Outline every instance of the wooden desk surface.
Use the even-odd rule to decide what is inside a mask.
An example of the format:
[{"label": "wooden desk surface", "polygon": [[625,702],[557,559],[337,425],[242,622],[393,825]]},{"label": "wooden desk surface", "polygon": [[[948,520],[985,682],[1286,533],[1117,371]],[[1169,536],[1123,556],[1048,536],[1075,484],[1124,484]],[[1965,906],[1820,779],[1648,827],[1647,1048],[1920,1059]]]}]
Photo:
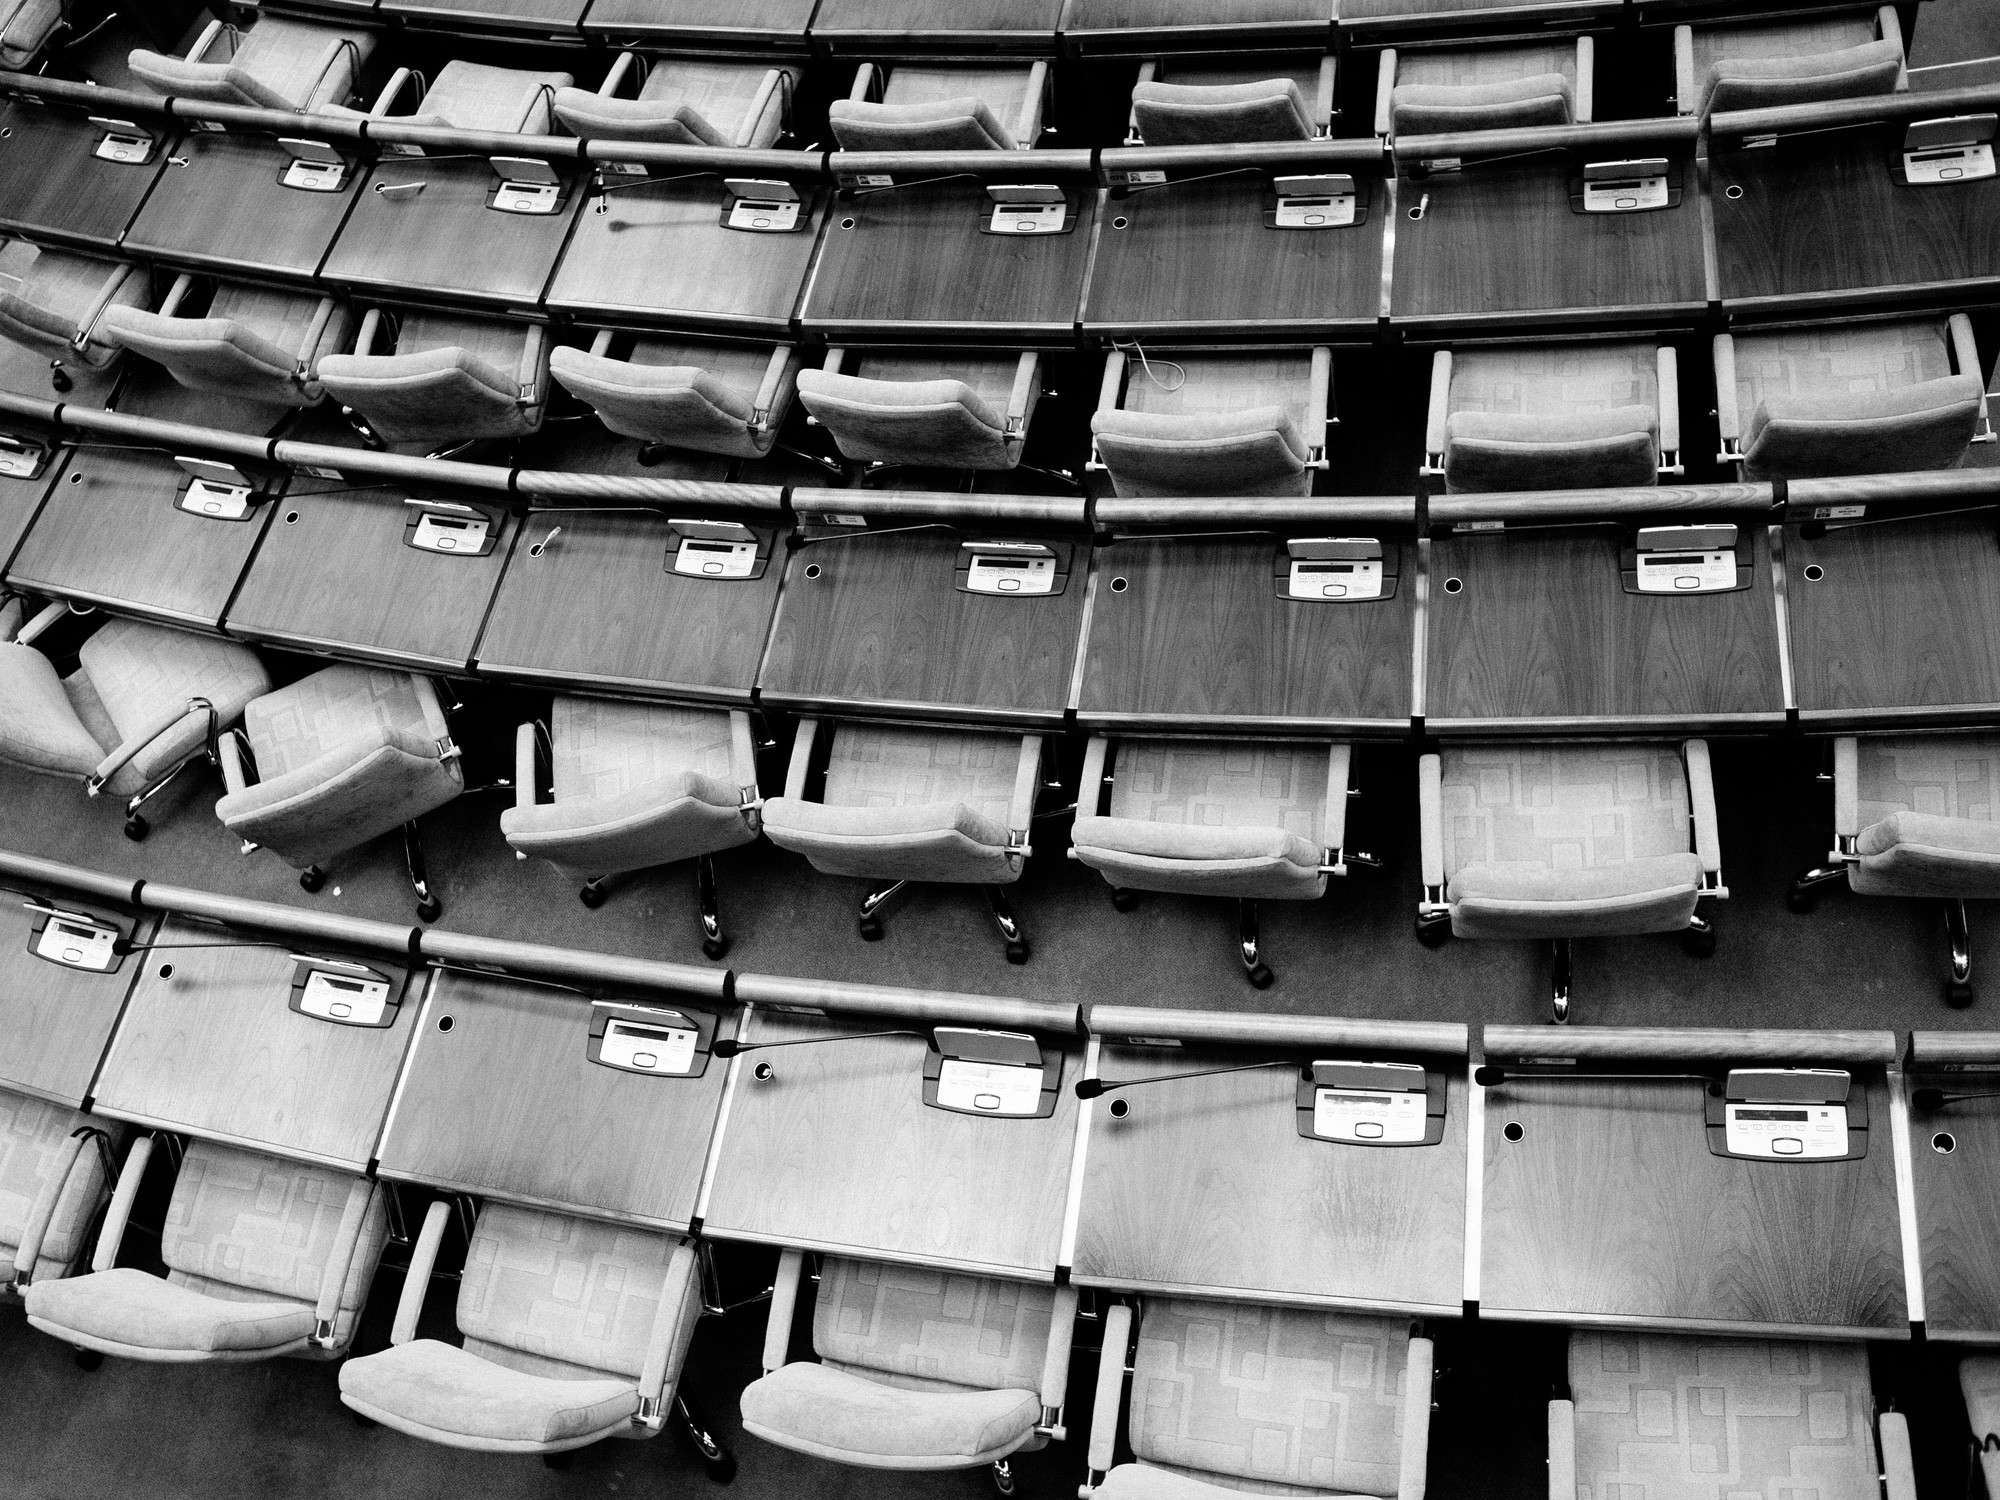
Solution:
[{"label": "wooden desk surface", "polygon": [[1070,181],[1067,189],[1078,197],[1078,220],[1072,233],[1010,237],[981,233],[993,205],[981,183],[953,180],[836,201],[800,315],[803,324],[835,338],[893,337],[925,332],[1004,341],[1011,345],[1072,341],[1088,265],[1098,194],[1087,185]]},{"label": "wooden desk surface", "polygon": [[527,522],[531,543],[559,524],[563,535],[537,558],[522,545],[504,575],[475,652],[480,673],[742,704],[749,702],[784,571],[782,553],[773,556],[762,579],[728,582],[679,576],[668,567],[669,521],[658,514],[538,511]]},{"label": "wooden desk surface", "polygon": [[1150,43],[1171,46],[1204,45],[1220,34],[1236,42],[1257,40],[1331,43],[1333,0],[1236,0],[1220,15],[1217,7],[1192,0],[1067,0],[1061,24],[1065,39],[1089,50],[1102,50],[1106,45]]},{"label": "wooden desk surface", "polygon": [[[1434,1147],[1368,1148],[1306,1139],[1297,1134],[1296,1071],[1277,1069],[1187,1080],[1130,1094],[1131,1114],[1117,1121],[1101,1103],[1093,1109],[1072,1276],[1075,1283],[1179,1295],[1214,1295],[1457,1316],[1462,1307],[1467,1133],[1466,1079],[1462,1066],[1449,1078],[1445,1138]],[[1100,1070],[1104,1077],[1132,1078],[1241,1063],[1242,1048],[1138,1049],[1106,1046]]]},{"label": "wooden desk surface", "polygon": [[270,137],[194,132],[173,153],[188,165],[166,168],[123,241],[128,251],[190,265],[295,278],[313,277],[357,198],[357,185],[365,175],[365,164],[354,165],[341,192],[321,193],[287,188],[278,180],[291,156]]},{"label": "wooden desk surface", "polygon": [[[1995,540],[2000,511],[1986,510],[1936,518],[1903,520],[1829,532],[1817,541],[1804,541],[1793,528],[1786,531],[1787,599],[1796,695],[1802,720],[1851,722],[1893,718],[1936,721],[1989,716],[2000,701],[2000,547]],[[1807,581],[1807,568],[1819,569],[1819,581]]]},{"label": "wooden desk surface", "polygon": [[81,111],[17,98],[0,107],[0,228],[85,248],[114,249],[173,149],[176,138],[164,122],[153,122],[151,129],[167,132],[146,164],[125,165],[102,161],[92,153],[105,132]]},{"label": "wooden desk surface", "polygon": [[[1923,1277],[1926,1328],[1931,1334],[2000,1343],[2000,1158],[2000,1099],[1958,1101],[1937,1112],[1910,1111],[1912,1181]],[[1925,1085],[1968,1091],[1993,1087],[1990,1069],[1983,1077],[1911,1066],[1906,1093]],[[1941,1134],[1949,1140],[1948,1153],[1933,1142]]]},{"label": "wooden desk surface", "polygon": [[[1580,213],[1571,209],[1571,174],[1580,177],[1581,163],[1543,156],[1483,164],[1399,184],[1391,305],[1391,322],[1450,330],[1489,326],[1514,330],[1535,323],[1609,325],[1632,322],[1697,321],[1705,312],[1704,234],[1694,165],[1686,155],[1669,155],[1683,193],[1677,207],[1633,213]],[[1418,206],[1425,209],[1421,221],[1408,217]]]},{"label": "wooden desk surface", "polygon": [[574,40],[589,0],[380,0],[380,13],[401,16],[416,22],[447,26],[464,26],[481,32],[490,30],[525,31],[537,37],[558,40]]},{"label": "wooden desk surface", "polygon": [[592,0],[582,26],[587,33],[604,33],[613,37],[727,42],[736,45],[802,45],[817,0],[734,0],[725,8],[708,0]]},{"label": "wooden desk surface", "polygon": [[375,488],[356,490],[331,481],[308,481],[271,505],[273,516],[263,545],[224,620],[228,635],[311,651],[328,651],[410,669],[461,672],[469,666],[483,621],[520,529],[516,516],[497,506],[501,529],[492,552],[484,557],[455,557],[405,545],[406,524],[415,511],[403,503],[408,490]]},{"label": "wooden desk surface", "polygon": [[[31,947],[43,916],[23,908],[24,893],[11,885],[0,893],[0,1086],[76,1108],[89,1093],[91,1080],[145,957],[125,955],[112,972],[92,974],[36,956]],[[52,896],[37,892],[30,899],[117,925],[124,935],[146,941],[157,919],[64,893]],[[80,787],[65,786],[58,795],[83,796]]]},{"label": "wooden desk surface", "polygon": [[1786,136],[1771,148],[1711,151],[1711,198],[1721,296],[1726,309],[1825,316],[1818,302],[1854,303],[1987,304],[2000,277],[2000,179],[1915,188],[1897,184],[1889,164],[1899,158],[1903,126]]},{"label": "wooden desk surface", "polygon": [[861,44],[928,40],[962,45],[980,41],[990,45],[1045,49],[1052,54],[1063,0],[956,0],[944,7],[931,0],[821,0],[811,26],[814,41],[839,46],[843,41]]},{"label": "wooden desk surface", "polygon": [[50,459],[41,477],[32,481],[0,476],[0,568],[11,562],[20,543],[30,529],[48,492],[61,482],[63,464],[59,456]]},{"label": "wooden desk surface", "polygon": [[[1750,528],[1753,584],[1742,591],[1691,597],[1626,594],[1620,574],[1620,552],[1630,531],[1606,528],[1445,537],[1432,542],[1427,624],[1426,727],[1438,732],[1475,731],[1567,721],[1595,729],[1737,727],[1785,720],[1778,626],[1766,529]],[[1463,586],[1455,595],[1448,586],[1455,577]]]},{"label": "wooden desk surface", "polygon": [[1272,562],[1282,542],[1263,537],[1238,540],[1122,539],[1098,553],[1097,582],[1078,707],[1078,723],[1086,727],[1169,732],[1224,725],[1244,730],[1408,732],[1410,714],[1417,551],[1414,542],[1399,542],[1401,580],[1394,598],[1362,604],[1310,603],[1277,598]]},{"label": "wooden desk surface", "polygon": [[1119,200],[1100,194],[1097,241],[1083,313],[1086,332],[1114,336],[1158,335],[1280,337],[1325,341],[1330,324],[1354,336],[1373,337],[1380,309],[1384,222],[1393,211],[1388,187],[1380,177],[1356,177],[1369,196],[1366,221],[1354,226],[1314,232],[1265,228],[1263,212],[1276,201],[1266,180],[1230,178],[1137,191]]},{"label": "wooden desk surface", "polygon": [[[1050,1280],[1057,1264],[1079,1106],[1071,1087],[1081,1071],[1081,1042],[1066,1051],[1058,1105],[1047,1119],[984,1119],[925,1106],[922,1097],[922,1062],[928,1043],[918,1037],[891,1037],[741,1056],[709,1185],[704,1230],[710,1235],[1040,1280]],[[749,1040],[767,1040],[883,1029],[894,1023],[872,1017],[823,1019],[753,1010]],[[776,1076],[763,1084],[751,1077],[751,1064],[769,1060]]]},{"label": "wooden desk surface", "polygon": [[215,631],[276,506],[262,505],[247,522],[226,522],[190,515],[173,504],[188,478],[163,455],[87,448],[73,453],[7,570],[7,583],[35,592],[103,605],[117,612]]},{"label": "wooden desk surface", "polygon": [[[366,1029],[328,1022],[288,1009],[293,961],[283,945],[153,952],[147,959],[102,1069],[93,1106],[100,1113],[361,1171],[371,1159],[414,1026],[418,995],[402,968],[376,955],[364,961],[402,986],[403,1000],[392,1026]],[[207,925],[171,920],[162,925],[160,943],[229,941],[236,934]]]},{"label": "wooden desk surface", "polygon": [[[1888,1087],[1878,1074],[1868,1085],[1869,1153],[1860,1162],[1756,1163],[1713,1156],[1708,1148],[1698,1083],[1627,1081],[1612,1083],[1513,1081],[1487,1091],[1480,1306],[1482,1317],[1696,1327],[1750,1334],[1783,1332],[1903,1337],[1907,1324]],[[1510,1121],[1524,1127],[1521,1141],[1504,1138]]]},{"label": "wooden desk surface", "polygon": [[729,1064],[711,1057],[700,1079],[649,1077],[593,1063],[586,1054],[593,1010],[587,998],[566,988],[440,971],[432,979],[379,1152],[381,1174],[445,1188],[684,1231],[692,1215]]},{"label": "wooden desk surface", "polygon": [[791,553],[758,685],[765,701],[801,709],[891,710],[917,716],[1033,726],[1058,724],[1065,710],[1084,612],[1090,564],[1089,545],[1069,542],[1072,552],[1067,586],[1061,596],[1020,598],[959,592],[953,574],[963,538],[953,531],[831,539]]},{"label": "wooden desk surface", "polygon": [[[625,187],[600,200],[610,206],[600,215],[594,202],[583,210],[548,293],[549,305],[584,317],[641,323],[664,322],[781,339],[788,333],[825,220],[830,190],[817,188],[809,227],[795,233],[769,234],[727,229],[720,221],[722,190],[719,175],[654,187]],[[614,184],[638,182],[639,178],[613,178]]]},{"label": "wooden desk surface", "polygon": [[[557,161],[549,164],[568,186],[568,196],[559,211],[544,216],[504,213],[485,206],[496,179],[487,161],[385,156],[373,166],[322,269],[326,279],[350,285],[415,289],[432,296],[527,308],[538,303],[583,200],[582,177],[575,163]],[[425,183],[423,190],[413,196],[390,198],[375,192],[376,184]]]},{"label": "wooden desk surface", "polygon": [[1504,26],[1555,27],[1617,16],[1623,8],[1622,0],[1338,0],[1336,18],[1339,29],[1371,36],[1404,31],[1423,31],[1474,34]]}]

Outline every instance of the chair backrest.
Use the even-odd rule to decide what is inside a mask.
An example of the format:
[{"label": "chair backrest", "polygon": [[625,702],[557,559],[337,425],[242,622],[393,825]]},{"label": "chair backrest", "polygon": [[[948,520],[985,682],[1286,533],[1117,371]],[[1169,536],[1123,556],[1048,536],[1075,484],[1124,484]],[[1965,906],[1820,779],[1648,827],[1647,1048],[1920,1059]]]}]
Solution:
[{"label": "chair backrest", "polygon": [[914,381],[877,380],[807,369],[798,374],[798,393],[810,412],[831,432],[842,453],[852,460],[982,469],[1010,468],[1019,458],[1005,442],[1005,421],[967,383],[949,379]]},{"label": "chair backrest", "polygon": [[551,355],[551,371],[558,382],[594,409],[608,430],[621,435],[705,451],[738,452],[749,439],[749,426],[756,412],[752,400],[703,368],[685,365],[645,365],[595,356],[563,346]]},{"label": "chair backrest", "polygon": [[1852,474],[1904,472],[1955,467],[1972,441],[1978,422],[1982,385],[1976,373],[1964,373],[1887,389],[1766,395],[1753,410],[1746,425],[1744,447],[1746,475],[1753,478],[1803,478]]},{"label": "chair backrest", "polygon": [[1658,483],[1659,416],[1653,407],[1635,405],[1557,415],[1460,411],[1448,418],[1444,468],[1448,491],[1462,492],[1644,486]]},{"label": "chair backrest", "polygon": [[814,1346],[824,1362],[862,1372],[884,1383],[916,1389],[1039,1390],[1055,1302],[1053,1286],[985,1279],[928,1269],[828,1257],[823,1261],[814,1317]]},{"label": "chair backrest", "polygon": [[1472,84],[1399,84],[1391,94],[1391,118],[1396,136],[1570,124],[1575,114],[1575,90],[1569,79],[1557,72]]},{"label": "chair backrest", "polygon": [[1697,113],[1765,108],[1891,93],[1904,86],[1904,54],[1898,42],[1884,39],[1841,50],[1776,57],[1723,58],[1712,64],[1702,84]]},{"label": "chair backrest", "polygon": [[1312,109],[1296,82],[1288,78],[1274,78],[1234,83],[1200,84],[1145,82],[1136,85],[1132,95],[1133,113],[1145,144],[1154,146],[1241,143],[1311,139],[1315,132]]},{"label": "chair backrest", "polygon": [[547,134],[555,92],[574,84],[572,74],[505,68],[454,60],[443,66],[419,105],[412,121],[433,122],[461,130],[530,134]]},{"label": "chair backrest", "polygon": [[1097,446],[1119,496],[1189,495],[1194,496],[1303,495],[1311,493],[1310,448],[1285,409],[1272,406],[1217,413],[1154,413],[1119,410],[1098,412],[1091,423]]},{"label": "chair backrest", "polygon": [[[12,1266],[12,1253],[20,1243],[36,1203],[59,1162],[66,1139],[79,1127],[92,1126],[106,1131],[114,1142],[122,1138],[124,1126],[8,1090],[0,1090],[0,1265]],[[108,1195],[109,1186],[98,1149],[87,1141],[69,1173],[42,1241],[37,1266],[31,1269],[37,1279],[62,1275],[82,1254],[91,1217]]]}]

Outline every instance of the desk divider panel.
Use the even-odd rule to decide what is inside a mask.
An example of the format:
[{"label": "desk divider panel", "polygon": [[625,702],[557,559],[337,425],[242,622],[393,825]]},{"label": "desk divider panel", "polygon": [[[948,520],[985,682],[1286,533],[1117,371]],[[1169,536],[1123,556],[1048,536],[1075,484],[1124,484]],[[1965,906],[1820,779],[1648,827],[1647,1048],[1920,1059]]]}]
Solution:
[{"label": "desk divider panel", "polygon": [[2000,1344],[2000,1097],[2000,1032],[1913,1032],[1908,1060],[1910,1153],[1914,1211],[1921,1262],[1926,1332],[1932,1336],[1979,1344]]}]

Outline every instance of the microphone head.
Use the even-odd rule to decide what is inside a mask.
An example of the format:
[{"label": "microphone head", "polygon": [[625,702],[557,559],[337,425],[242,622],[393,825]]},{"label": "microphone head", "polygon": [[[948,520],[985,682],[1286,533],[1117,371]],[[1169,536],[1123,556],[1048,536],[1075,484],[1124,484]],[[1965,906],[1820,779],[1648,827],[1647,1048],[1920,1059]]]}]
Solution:
[{"label": "microphone head", "polygon": [[1946,1097],[1945,1092],[1940,1088],[1928,1087],[1915,1090],[1911,1097],[1912,1104],[1918,1111],[1931,1112],[1943,1107]]},{"label": "microphone head", "polygon": [[1106,1091],[1106,1085],[1103,1080],[1086,1078],[1078,1081],[1073,1088],[1077,1098],[1086,1100],[1098,1097]]},{"label": "microphone head", "polygon": [[113,955],[126,956],[141,950],[141,946],[126,938],[121,937],[114,939],[112,946]]},{"label": "microphone head", "polygon": [[1491,1066],[1482,1066],[1474,1071],[1473,1080],[1479,1087],[1493,1087],[1505,1081],[1506,1073],[1502,1068]]},{"label": "microphone head", "polygon": [[712,1051],[714,1056],[726,1059],[736,1056],[741,1049],[741,1044],[734,1039],[718,1038],[713,1042]]}]

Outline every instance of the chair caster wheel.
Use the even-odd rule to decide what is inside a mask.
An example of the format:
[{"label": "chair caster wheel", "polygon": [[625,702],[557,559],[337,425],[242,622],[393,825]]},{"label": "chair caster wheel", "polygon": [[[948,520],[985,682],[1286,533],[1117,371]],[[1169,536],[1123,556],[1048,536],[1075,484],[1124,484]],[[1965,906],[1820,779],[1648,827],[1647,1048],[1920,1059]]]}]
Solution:
[{"label": "chair caster wheel", "polygon": [[151,828],[144,815],[134,814],[127,818],[124,825],[124,833],[127,838],[135,842],[144,841]]},{"label": "chair caster wheel", "polygon": [[53,389],[59,393],[69,393],[73,388],[73,380],[64,372],[57,370],[51,374],[51,384]]},{"label": "chair caster wheel", "polygon": [[1139,904],[1138,893],[1125,888],[1115,888],[1112,895],[1112,904],[1118,912],[1129,912],[1135,910]]},{"label": "chair caster wheel", "polygon": [[708,1478],[717,1485],[729,1485],[737,1474],[737,1461],[733,1453],[723,1449],[720,1457],[705,1460],[704,1465]]},{"label": "chair caster wheel", "polygon": [[301,888],[309,893],[316,893],[324,887],[326,874],[315,866],[299,872],[298,882]]},{"label": "chair caster wheel", "polygon": [[552,1470],[562,1471],[570,1468],[574,1461],[574,1450],[544,1453],[541,1458],[544,1466]]},{"label": "chair caster wheel", "polygon": [[705,937],[702,942],[702,951],[705,957],[711,960],[719,960],[725,955],[729,947],[729,941],[725,938],[709,938]]},{"label": "chair caster wheel", "polygon": [[1448,921],[1428,922],[1420,920],[1416,925],[1415,932],[1417,939],[1423,946],[1433,949],[1441,947],[1451,936],[1451,928]]},{"label": "chair caster wheel", "polygon": [[1704,959],[1712,957],[1716,951],[1717,939],[1714,931],[1700,932],[1691,929],[1682,933],[1681,944],[1684,953],[1693,958]]},{"label": "chair caster wheel", "polygon": [[1969,983],[1949,979],[1944,986],[1944,998],[1947,1005],[1954,1009],[1966,1009],[1974,1003],[1975,995],[1973,988]]},{"label": "chair caster wheel", "polygon": [[1273,972],[1267,965],[1260,963],[1248,969],[1246,976],[1252,987],[1261,990],[1269,989],[1274,982],[1275,976]]},{"label": "chair caster wheel", "polygon": [[1019,1492],[1018,1479],[1010,1465],[996,1465],[989,1471],[995,1492],[999,1495],[1009,1497],[1014,1496]]},{"label": "chair caster wheel", "polygon": [[858,933],[864,941],[873,942],[880,941],[884,934],[882,924],[879,918],[871,916],[858,919]]},{"label": "chair caster wheel", "polygon": [[606,899],[606,893],[602,888],[587,884],[579,889],[579,899],[587,908],[595,910],[601,907]]},{"label": "chair caster wheel", "polygon": [[1024,940],[1013,940],[1006,943],[1005,952],[1006,962],[1015,965],[1023,965],[1028,962],[1031,952],[1030,945]]},{"label": "chair caster wheel", "polygon": [[1808,892],[1795,889],[1789,889],[1786,896],[1786,906],[1791,913],[1803,915],[1809,914],[1815,910],[1817,903],[1816,898]]},{"label": "chair caster wheel", "polygon": [[645,467],[655,467],[668,456],[668,451],[664,446],[648,444],[641,447],[636,456],[637,463]]},{"label": "chair caster wheel", "polygon": [[93,1349],[77,1349],[73,1356],[73,1361],[77,1369],[86,1372],[94,1372],[102,1366],[105,1356],[101,1351]]},{"label": "chair caster wheel", "polygon": [[432,898],[419,903],[416,909],[420,921],[427,923],[435,922],[441,917],[443,910],[442,901],[436,898]]}]

